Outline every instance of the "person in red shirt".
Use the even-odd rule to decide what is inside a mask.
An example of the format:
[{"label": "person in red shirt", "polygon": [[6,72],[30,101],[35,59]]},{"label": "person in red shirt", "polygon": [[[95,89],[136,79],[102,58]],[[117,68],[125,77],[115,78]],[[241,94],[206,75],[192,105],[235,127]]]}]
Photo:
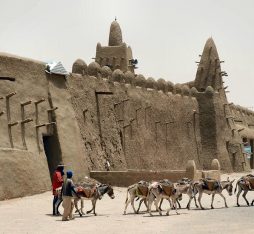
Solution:
[{"label": "person in red shirt", "polygon": [[63,178],[64,172],[64,167],[63,163],[59,163],[56,169],[53,174],[52,181],[52,187],[54,199],[53,197],[53,215],[60,215],[60,211],[59,213],[58,209],[62,201],[62,199],[59,195],[57,190],[61,188],[63,184],[64,180]]}]

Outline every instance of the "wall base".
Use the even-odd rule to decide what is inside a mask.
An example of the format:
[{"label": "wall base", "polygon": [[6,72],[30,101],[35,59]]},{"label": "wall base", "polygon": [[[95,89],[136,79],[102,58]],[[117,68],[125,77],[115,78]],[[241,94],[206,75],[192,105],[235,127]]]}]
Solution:
[{"label": "wall base", "polygon": [[26,196],[44,192],[50,190],[51,186],[51,182],[47,162],[44,155],[36,155],[32,152],[14,149],[2,148],[0,150],[0,163],[1,167],[0,174],[0,200]]}]

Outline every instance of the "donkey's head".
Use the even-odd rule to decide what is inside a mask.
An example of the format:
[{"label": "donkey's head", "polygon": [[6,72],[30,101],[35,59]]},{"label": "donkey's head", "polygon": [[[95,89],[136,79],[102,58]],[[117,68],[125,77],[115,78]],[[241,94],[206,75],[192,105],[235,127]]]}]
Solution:
[{"label": "donkey's head", "polygon": [[113,199],[115,198],[113,188],[112,189],[111,185],[105,184],[100,184],[98,188],[99,192],[101,195],[102,197],[106,192],[110,198]]},{"label": "donkey's head", "polygon": [[224,187],[227,191],[230,196],[232,196],[233,192],[233,183],[235,180],[235,179],[231,181],[230,182],[229,178],[228,176],[227,181],[223,182],[225,183],[224,186]]},{"label": "donkey's head", "polygon": [[110,198],[113,199],[115,198],[114,192],[112,187],[110,186],[112,185],[108,185],[108,188],[107,193]]}]

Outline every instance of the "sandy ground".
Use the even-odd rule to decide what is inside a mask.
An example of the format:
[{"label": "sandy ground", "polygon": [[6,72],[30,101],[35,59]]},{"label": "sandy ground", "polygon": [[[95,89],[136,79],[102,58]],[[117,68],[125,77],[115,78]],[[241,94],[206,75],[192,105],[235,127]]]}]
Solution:
[{"label": "sandy ground", "polygon": [[[64,222],[61,221],[61,217],[55,217],[51,215],[52,203],[52,196],[50,192],[23,198],[14,199],[0,202],[0,233],[8,234],[25,233],[33,234],[36,233],[133,233],[186,233],[190,234],[209,233],[223,234],[230,233],[243,233],[245,234],[254,233],[253,221],[254,213],[254,207],[247,207],[243,199],[239,199],[243,207],[236,207],[236,199],[235,195],[229,197],[226,191],[222,192],[226,195],[229,208],[224,208],[224,203],[221,197],[215,195],[214,210],[209,209],[210,205],[211,196],[205,194],[202,200],[203,206],[207,207],[207,211],[194,208],[194,204],[192,204],[192,209],[189,211],[185,209],[180,209],[180,215],[176,215],[174,210],[171,211],[169,216],[165,216],[165,211],[161,217],[156,211],[153,217],[144,212],[140,214],[133,214],[132,208],[128,206],[127,215],[123,215],[124,202],[126,197],[126,188],[121,188],[117,187],[114,189],[116,197],[113,201],[107,195],[97,203],[97,212],[98,216],[89,215],[80,217],[77,214],[75,220]],[[250,192],[246,197],[250,200],[254,199],[254,193]],[[242,174],[231,174],[229,178],[239,178]],[[85,201],[85,208],[90,209],[91,205],[90,201]],[[184,207],[187,203],[187,198],[184,194],[184,198],[181,203]],[[224,180],[228,175],[223,175]],[[145,206],[140,209],[145,211]],[[62,213],[62,206],[60,210]]]}]

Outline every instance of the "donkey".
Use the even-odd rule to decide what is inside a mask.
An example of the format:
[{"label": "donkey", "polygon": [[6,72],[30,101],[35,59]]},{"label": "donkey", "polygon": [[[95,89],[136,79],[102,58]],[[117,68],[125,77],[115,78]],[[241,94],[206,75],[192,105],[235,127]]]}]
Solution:
[{"label": "donkey", "polygon": [[179,214],[177,210],[176,201],[177,199],[181,200],[182,196],[182,195],[179,189],[176,184],[171,183],[155,182],[149,186],[148,201],[148,211],[151,217],[152,215],[151,210],[151,206],[154,201],[156,208],[160,215],[162,215],[162,213],[158,206],[158,204],[161,200],[162,199],[166,199],[169,201],[170,205],[169,209],[167,209],[166,215],[169,215],[169,211],[175,207],[175,210],[177,214]]},{"label": "donkey", "polygon": [[[186,207],[188,209],[190,209],[190,205],[193,198],[194,198],[196,208],[199,208],[195,195],[197,192],[195,188],[194,187],[194,181],[190,179],[186,178],[183,178],[177,182],[181,185],[179,186],[183,185],[182,190],[181,189],[182,194],[185,194],[189,196],[189,201]],[[181,208],[180,203],[177,201],[179,205],[180,209]]]},{"label": "donkey", "polygon": [[[242,191],[243,191],[243,195],[242,196],[246,202],[249,207],[249,203],[246,197],[246,195],[248,192],[249,191],[253,191],[254,189],[254,176],[250,174],[242,177],[237,181],[234,193],[236,193],[237,188],[238,186],[238,192],[236,196],[237,198],[237,204],[238,208],[240,206],[239,201],[239,197]],[[254,199],[251,204],[252,206],[254,202]]]},{"label": "donkey", "polygon": [[194,183],[194,190],[195,188],[194,194],[195,196],[198,192],[199,194],[198,201],[201,209],[205,209],[204,208],[201,203],[201,200],[203,193],[210,194],[208,195],[212,194],[211,209],[214,209],[213,204],[215,194],[217,194],[221,196],[224,199],[225,207],[228,208],[226,201],[226,199],[222,193],[222,192],[225,188],[230,196],[233,194],[233,183],[235,180],[230,181],[228,177],[227,181],[221,181],[210,179],[206,178],[208,179],[202,179],[197,182]]},{"label": "donkey", "polygon": [[[97,200],[102,198],[103,195],[107,193],[110,198],[113,199],[115,198],[113,188],[110,186],[112,185],[104,184],[101,184],[97,185],[93,185],[95,186],[85,187],[81,186],[81,185],[77,187],[77,193],[79,197],[74,197],[74,203],[76,210],[79,214],[81,216],[84,214],[83,209],[84,207],[83,200],[91,200],[92,204],[92,209],[86,212],[87,215],[93,211],[93,212],[95,216],[97,215],[95,211],[96,205]],[[81,201],[81,207],[79,210],[77,204],[80,199]]]},{"label": "donkey", "polygon": [[[141,181],[132,185],[127,188],[127,192],[125,204],[124,214],[125,216],[127,208],[130,202],[132,206],[135,214],[139,213],[140,205],[141,207],[142,202],[144,202],[148,210],[147,199],[149,183],[145,181]],[[134,206],[134,200],[135,198],[139,198],[137,200],[140,198],[141,198],[138,209],[136,210]],[[127,196],[130,195],[130,197]]]},{"label": "donkey", "polygon": [[[195,195],[194,197],[195,189],[193,185],[193,181],[187,178],[183,178],[180,180],[178,180],[176,184],[182,194],[185,194],[189,196],[189,201],[186,207],[186,209],[190,209],[190,205],[193,198],[194,198],[195,204],[197,209],[199,206],[198,207],[196,199]],[[181,206],[179,201],[177,198],[177,203],[180,210],[181,208]],[[160,203],[159,208],[161,211],[161,204],[162,206],[163,198]]]}]

